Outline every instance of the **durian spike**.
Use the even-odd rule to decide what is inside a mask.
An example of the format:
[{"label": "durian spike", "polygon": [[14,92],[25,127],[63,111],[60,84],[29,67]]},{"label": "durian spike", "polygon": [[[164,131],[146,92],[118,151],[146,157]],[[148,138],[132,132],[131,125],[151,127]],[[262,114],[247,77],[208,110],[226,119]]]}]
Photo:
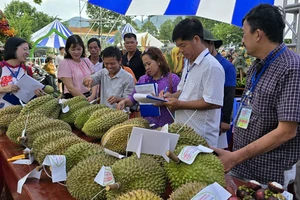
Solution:
[{"label": "durian spike", "polygon": [[121,186],[121,184],[117,182],[118,183],[116,183],[109,185],[106,186],[106,191],[113,190],[118,190]]},{"label": "durian spike", "polygon": [[177,157],[179,156],[176,156],[173,152],[168,150],[166,153],[167,156],[176,163],[178,164],[180,161],[181,160]]},{"label": "durian spike", "polygon": [[37,166],[36,169],[38,171],[42,170],[43,169],[43,165],[39,165],[41,166]]}]

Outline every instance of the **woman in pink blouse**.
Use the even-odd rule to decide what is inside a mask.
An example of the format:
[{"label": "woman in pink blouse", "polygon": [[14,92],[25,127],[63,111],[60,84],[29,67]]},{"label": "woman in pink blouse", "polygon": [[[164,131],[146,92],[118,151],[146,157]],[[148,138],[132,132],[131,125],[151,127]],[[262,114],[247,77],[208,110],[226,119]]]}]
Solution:
[{"label": "woman in pink blouse", "polygon": [[95,99],[97,86],[94,86],[90,92],[89,88],[85,87],[82,83],[83,78],[90,75],[94,73],[92,66],[93,65],[89,59],[85,57],[85,50],[83,42],[79,35],[73,35],[67,38],[65,50],[66,52],[65,59],[60,62],[58,68],[58,74],[57,72],[58,77],[63,83],[64,87],[63,88],[63,96],[66,100],[75,96],[86,96],[89,102]]}]

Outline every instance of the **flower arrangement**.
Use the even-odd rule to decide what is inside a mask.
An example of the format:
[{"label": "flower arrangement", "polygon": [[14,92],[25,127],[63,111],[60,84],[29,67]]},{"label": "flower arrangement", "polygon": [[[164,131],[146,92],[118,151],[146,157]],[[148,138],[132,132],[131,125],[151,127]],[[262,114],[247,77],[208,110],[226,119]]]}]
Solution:
[{"label": "flower arrangement", "polygon": [[16,32],[14,28],[10,28],[8,21],[3,12],[0,9],[0,42],[5,43],[6,40],[10,37],[16,36],[15,35]]}]

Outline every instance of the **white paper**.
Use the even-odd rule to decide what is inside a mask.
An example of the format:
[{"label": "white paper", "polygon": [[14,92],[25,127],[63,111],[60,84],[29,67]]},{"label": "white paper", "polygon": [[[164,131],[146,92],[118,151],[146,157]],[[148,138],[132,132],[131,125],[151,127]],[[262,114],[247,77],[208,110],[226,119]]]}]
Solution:
[{"label": "white paper", "polygon": [[22,164],[31,165],[35,160],[35,158],[33,154],[29,154],[29,158],[27,159],[20,159],[13,162],[11,163],[14,164]]},{"label": "white paper", "polygon": [[199,153],[203,152],[204,153],[212,153],[213,151],[213,150],[202,145],[198,145],[200,146],[187,146],[183,148],[178,156],[179,159],[183,162],[187,164],[192,164]]},{"label": "white paper", "polygon": [[218,145],[217,143],[217,148],[223,149],[228,147],[227,134],[225,131],[223,134],[222,132],[220,136],[219,134]]},{"label": "white paper", "polygon": [[66,102],[61,99],[60,98],[58,103],[61,105],[61,109],[63,113],[65,113],[69,112],[69,107],[67,104],[65,107],[63,103]]},{"label": "white paper", "polygon": [[16,84],[19,88],[19,91],[12,93],[21,100],[26,103],[32,99],[35,95],[34,91],[36,90],[34,89],[41,89],[45,86],[44,85],[26,74],[24,74],[18,81]]},{"label": "white paper", "polygon": [[169,133],[168,128],[169,130],[169,126],[170,125],[166,124],[162,127],[161,132]]},{"label": "white paper", "polygon": [[282,194],[286,199],[287,200],[293,200],[293,194],[290,193],[286,191],[285,190]]},{"label": "white paper", "polygon": [[157,103],[166,102],[168,101],[163,99],[147,94],[135,93],[133,96],[134,99],[140,103]]},{"label": "white paper", "polygon": [[164,156],[165,160],[169,161],[169,159],[166,155],[166,151],[174,151],[177,144],[179,138],[179,134],[165,133],[160,131],[154,130],[145,129],[136,127],[133,127],[131,135],[129,141],[127,145],[126,151],[136,152],[138,157],[140,157],[140,154],[143,153]]},{"label": "white paper", "polygon": [[157,83],[147,83],[145,84],[137,84],[135,87],[136,93],[147,94],[153,94],[158,95],[158,87]]},{"label": "white paper", "polygon": [[108,185],[114,184],[115,182],[115,181],[112,171],[110,167],[102,166],[102,167],[96,176],[94,180],[96,182],[102,186],[104,187]]},{"label": "white paper", "polygon": [[40,179],[42,170],[38,171],[36,169],[36,168],[34,169],[29,173],[18,181],[17,187],[17,191],[20,195],[22,191],[22,188],[28,177],[29,178],[33,178]]},{"label": "white paper", "polygon": [[104,148],[104,151],[105,153],[120,159],[124,158],[125,156],[113,151],[106,148]]},{"label": "white paper", "polygon": [[66,159],[64,155],[47,155],[45,159],[44,160],[43,165],[50,166],[51,166],[52,171],[51,172],[52,180],[53,184],[55,182],[65,181],[67,177],[66,170]]},{"label": "white paper", "polygon": [[227,200],[231,195],[230,193],[217,183],[216,182],[206,187],[193,197],[191,200]]}]

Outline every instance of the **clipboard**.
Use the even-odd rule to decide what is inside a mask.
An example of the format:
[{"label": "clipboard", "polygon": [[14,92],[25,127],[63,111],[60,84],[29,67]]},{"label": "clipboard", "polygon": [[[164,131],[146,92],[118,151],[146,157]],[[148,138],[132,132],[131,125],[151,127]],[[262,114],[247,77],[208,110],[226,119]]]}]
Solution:
[{"label": "clipboard", "polygon": [[167,102],[167,100],[163,99],[147,94],[145,94],[135,93],[133,96],[134,99],[140,103],[152,103]]}]

